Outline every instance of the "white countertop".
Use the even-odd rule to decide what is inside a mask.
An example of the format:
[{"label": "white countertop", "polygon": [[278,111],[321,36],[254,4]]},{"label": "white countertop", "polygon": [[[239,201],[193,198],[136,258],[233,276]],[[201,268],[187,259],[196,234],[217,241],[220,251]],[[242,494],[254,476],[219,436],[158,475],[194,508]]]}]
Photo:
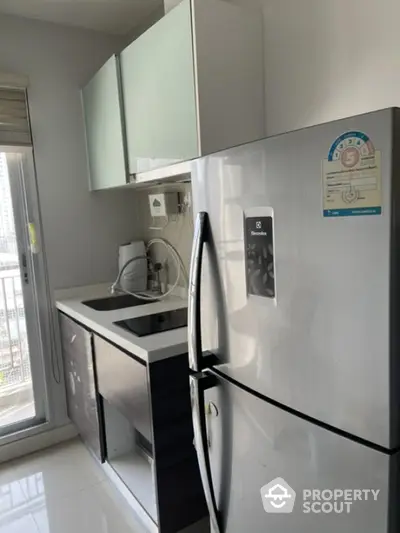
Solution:
[{"label": "white countertop", "polygon": [[56,307],[61,311],[86,327],[148,363],[154,362],[187,352],[187,328],[181,328],[165,332],[142,337],[137,336],[113,324],[113,322],[180,308],[187,306],[187,299],[172,295],[161,301],[132,307],[110,311],[97,311],[83,304],[82,301],[110,296],[109,288],[111,283],[99,285],[82,287],[56,291]]}]

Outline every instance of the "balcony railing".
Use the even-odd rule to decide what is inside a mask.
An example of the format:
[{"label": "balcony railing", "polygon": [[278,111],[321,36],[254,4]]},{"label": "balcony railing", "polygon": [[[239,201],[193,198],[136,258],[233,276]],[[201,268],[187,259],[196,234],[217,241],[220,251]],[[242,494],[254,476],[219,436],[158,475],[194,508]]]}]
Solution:
[{"label": "balcony railing", "polygon": [[31,378],[29,350],[25,317],[25,313],[21,282],[20,271],[17,264],[4,266],[0,264],[0,395],[4,394],[10,388],[27,383],[31,382]]}]

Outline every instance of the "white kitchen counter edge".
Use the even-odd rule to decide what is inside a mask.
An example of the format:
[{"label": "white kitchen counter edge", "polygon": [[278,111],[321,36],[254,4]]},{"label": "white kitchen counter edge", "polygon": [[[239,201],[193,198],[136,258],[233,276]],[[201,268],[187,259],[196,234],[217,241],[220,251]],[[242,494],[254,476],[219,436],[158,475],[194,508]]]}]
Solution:
[{"label": "white kitchen counter edge", "polygon": [[106,284],[74,288],[55,292],[56,308],[94,332],[130,353],[140,358],[146,363],[151,363],[169,358],[187,352],[187,328],[182,328],[144,337],[137,337],[113,324],[117,321],[180,308],[187,306],[187,299],[173,295],[162,301],[113,311],[96,311],[84,305],[81,301],[105,297],[109,295],[108,291],[110,284]]}]

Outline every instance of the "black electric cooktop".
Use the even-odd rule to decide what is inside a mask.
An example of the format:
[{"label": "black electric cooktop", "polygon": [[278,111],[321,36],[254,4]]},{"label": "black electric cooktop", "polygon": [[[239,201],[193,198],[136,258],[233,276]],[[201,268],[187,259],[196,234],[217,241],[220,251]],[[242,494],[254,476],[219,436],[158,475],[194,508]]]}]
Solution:
[{"label": "black electric cooktop", "polygon": [[153,314],[115,322],[114,324],[140,337],[171,330],[187,326],[187,308],[181,308],[181,309]]}]

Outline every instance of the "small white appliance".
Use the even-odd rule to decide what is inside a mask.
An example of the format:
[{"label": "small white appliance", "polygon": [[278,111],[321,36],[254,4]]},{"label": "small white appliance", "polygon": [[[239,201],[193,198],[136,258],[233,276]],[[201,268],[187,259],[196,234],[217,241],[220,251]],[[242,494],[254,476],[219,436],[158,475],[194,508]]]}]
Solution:
[{"label": "small white appliance", "polygon": [[[125,269],[121,277],[120,283],[121,289],[131,292],[139,292],[147,289],[147,259],[143,258],[131,262]],[[143,241],[134,241],[120,246],[119,249],[118,265],[120,271],[128,261],[136,257],[146,256],[146,248]]]}]

